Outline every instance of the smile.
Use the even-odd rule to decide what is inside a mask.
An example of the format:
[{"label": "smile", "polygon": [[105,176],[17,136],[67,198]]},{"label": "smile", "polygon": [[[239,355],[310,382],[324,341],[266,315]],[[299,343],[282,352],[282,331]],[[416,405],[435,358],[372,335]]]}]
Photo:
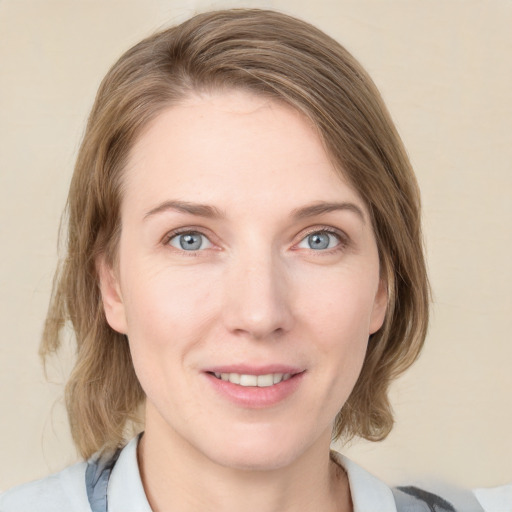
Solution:
[{"label": "smile", "polygon": [[291,373],[273,373],[262,375],[257,375],[233,373],[222,373],[214,372],[213,374],[218,379],[242,386],[247,387],[269,387],[291,378]]},{"label": "smile", "polygon": [[203,373],[208,377],[207,382],[218,395],[239,407],[251,409],[258,409],[276,406],[298,391],[306,373],[304,368],[278,364],[258,367],[241,364],[211,368]]}]

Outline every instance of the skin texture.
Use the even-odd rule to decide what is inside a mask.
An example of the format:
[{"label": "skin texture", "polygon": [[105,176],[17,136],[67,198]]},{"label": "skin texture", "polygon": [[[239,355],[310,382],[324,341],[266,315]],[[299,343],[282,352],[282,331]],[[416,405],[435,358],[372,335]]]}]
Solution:
[{"label": "skin texture", "polygon": [[[125,174],[121,237],[116,269],[99,262],[102,295],[108,321],[115,330],[127,334],[137,375],[147,395],[146,430],[138,452],[145,489],[154,510],[272,510],[350,510],[350,500],[346,477],[330,463],[328,453],[333,420],[353,389],[363,362],[369,335],[381,327],[386,309],[386,286],[380,281],[378,252],[367,209],[360,197],[334,169],[316,133],[304,117],[289,107],[239,90],[194,96],[162,112],[146,129],[132,149]],[[293,391],[269,406],[244,405],[219,392],[209,369],[224,365],[247,365],[251,368],[267,365],[289,365],[301,372]],[[202,246],[196,251],[185,251],[175,230],[195,233]],[[329,244],[327,249],[311,249],[312,233],[320,234]],[[343,207],[329,211],[308,208],[325,203],[343,203]],[[184,203],[212,207],[183,210]],[[179,209],[169,207],[169,201],[180,202]]]}]

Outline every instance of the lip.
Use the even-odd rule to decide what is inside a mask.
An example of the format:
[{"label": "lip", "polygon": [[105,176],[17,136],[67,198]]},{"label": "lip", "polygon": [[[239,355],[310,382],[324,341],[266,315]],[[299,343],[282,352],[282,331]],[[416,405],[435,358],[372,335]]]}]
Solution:
[{"label": "lip", "polygon": [[[214,391],[224,399],[239,407],[250,409],[259,409],[273,407],[283,402],[295,392],[296,392],[301,383],[306,372],[303,369],[286,365],[268,365],[255,367],[250,365],[223,365],[206,369],[203,374]],[[242,386],[216,378],[214,373],[232,373],[256,375],[264,375],[272,373],[288,373],[292,375],[289,379],[267,387],[262,387]]]},{"label": "lip", "polygon": [[288,365],[274,364],[257,366],[245,364],[234,364],[232,365],[215,366],[205,369],[205,372],[214,373],[233,373],[254,375],[258,376],[273,373],[288,373],[292,375],[302,373],[305,369]]}]

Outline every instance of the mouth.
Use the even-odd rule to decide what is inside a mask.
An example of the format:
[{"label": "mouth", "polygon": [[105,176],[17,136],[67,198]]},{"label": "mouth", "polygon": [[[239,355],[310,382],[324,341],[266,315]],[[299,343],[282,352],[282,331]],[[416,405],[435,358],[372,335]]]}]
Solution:
[{"label": "mouth", "polygon": [[292,373],[271,373],[260,375],[237,373],[229,372],[231,373],[211,372],[207,372],[216,378],[223,381],[229,382],[233,384],[245,387],[269,387],[288,380],[292,377]]},{"label": "mouth", "polygon": [[204,372],[210,385],[219,395],[239,407],[253,409],[258,409],[275,406],[286,401],[290,396],[294,395],[300,387],[307,369],[283,365],[269,365],[257,367],[246,365],[232,365],[212,368]]}]

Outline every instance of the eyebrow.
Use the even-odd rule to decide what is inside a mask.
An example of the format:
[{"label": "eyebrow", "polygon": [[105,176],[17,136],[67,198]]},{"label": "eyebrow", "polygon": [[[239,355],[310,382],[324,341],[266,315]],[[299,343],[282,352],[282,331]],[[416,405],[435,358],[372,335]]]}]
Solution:
[{"label": "eyebrow", "polygon": [[348,202],[317,202],[317,203],[307,206],[295,209],[292,213],[292,217],[299,220],[336,211],[350,211],[356,214],[365,225],[366,221],[366,217],[362,209],[354,203]]},{"label": "eyebrow", "polygon": [[208,218],[222,218],[226,216],[217,208],[210,205],[173,200],[169,200],[163,202],[154,208],[150,210],[144,215],[144,220],[156,214],[164,212],[169,210],[173,210],[182,213]]},{"label": "eyebrow", "polygon": [[[225,217],[224,213],[220,211],[217,207],[205,204],[195,203],[184,201],[168,200],[161,203],[147,212],[144,216],[144,219],[163,212],[171,210],[196,216],[216,219]],[[363,223],[366,223],[366,218],[362,209],[354,203],[348,202],[316,202],[314,204],[294,209],[291,214],[292,219],[300,220],[332,212],[337,211],[350,211],[356,214],[360,218]]]}]

